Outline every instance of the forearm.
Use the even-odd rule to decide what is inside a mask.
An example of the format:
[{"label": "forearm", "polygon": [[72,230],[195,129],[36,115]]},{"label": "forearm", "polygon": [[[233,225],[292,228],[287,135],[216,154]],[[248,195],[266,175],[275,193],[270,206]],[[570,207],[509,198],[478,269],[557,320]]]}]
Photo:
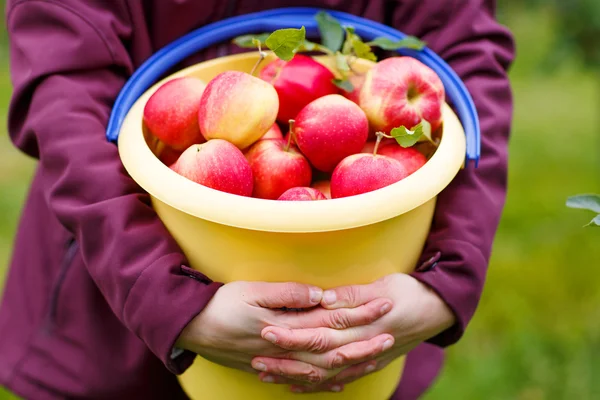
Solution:
[{"label": "forearm", "polygon": [[[460,171],[454,180],[438,197],[437,208],[418,271],[412,275],[435,290],[456,314],[458,324],[430,341],[442,345],[448,345],[457,341],[475,312],[483,288],[494,237],[498,226],[506,194],[507,168],[507,149],[512,113],[512,99],[507,70],[514,56],[514,45],[510,33],[495,21],[493,14],[494,1],[459,1],[455,7],[450,9],[447,2],[431,3],[423,2],[422,7],[431,6],[433,23],[412,19],[405,29],[421,37],[451,66],[462,79],[473,98],[480,118],[482,151],[481,160],[477,169],[472,164]],[[400,8],[399,13],[408,11]]]},{"label": "forearm", "polygon": [[154,353],[174,372],[180,372],[193,356],[187,353],[177,364],[170,359],[171,349],[182,329],[206,304],[220,285],[200,275],[192,280],[185,269],[186,259],[152,209],[148,196],[126,174],[121,164],[116,147],[105,140],[104,133],[111,106],[131,67],[126,51],[120,48],[111,48],[108,43],[118,43],[116,39],[107,39],[111,29],[91,25],[94,15],[81,16],[82,10],[71,9],[68,5],[37,1],[17,3],[8,13],[12,74],[14,93],[9,116],[9,131],[14,143],[24,151],[39,158],[47,202],[59,221],[70,231],[78,242],[86,267],[117,317],[143,340]]}]

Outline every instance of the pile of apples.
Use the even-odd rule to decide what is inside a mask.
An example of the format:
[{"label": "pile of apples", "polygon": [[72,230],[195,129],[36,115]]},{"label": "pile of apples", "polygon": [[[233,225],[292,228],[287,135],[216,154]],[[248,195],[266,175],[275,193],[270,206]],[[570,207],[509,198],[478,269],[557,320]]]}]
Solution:
[{"label": "pile of apples", "polygon": [[390,134],[391,129],[402,126],[410,129],[424,120],[430,124],[432,132],[441,126],[444,86],[435,72],[414,58],[405,56],[390,57],[376,63],[365,74],[352,77],[353,91],[345,91],[334,84],[334,72],[308,55],[296,54],[290,61],[276,59],[264,67],[257,76],[247,72],[227,71],[219,74],[206,83],[194,77],[183,77],[170,80],[157,89],[145,106],[143,119],[146,129],[159,141],[159,158],[175,172],[199,184],[231,194],[274,200],[325,200],[357,195],[379,189],[404,179],[426,163],[427,157],[413,147],[402,147]]}]

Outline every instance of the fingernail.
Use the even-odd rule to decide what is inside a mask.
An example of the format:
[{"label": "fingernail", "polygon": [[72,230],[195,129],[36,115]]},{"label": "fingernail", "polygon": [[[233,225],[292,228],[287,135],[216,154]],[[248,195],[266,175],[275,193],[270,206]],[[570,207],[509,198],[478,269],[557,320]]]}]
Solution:
[{"label": "fingernail", "polygon": [[254,368],[257,370],[264,372],[268,371],[267,370],[267,368],[265,364],[261,362],[258,362],[254,364]]},{"label": "fingernail", "polygon": [[376,367],[374,366],[376,365],[368,365],[365,369],[365,373],[370,373],[374,371]]},{"label": "fingernail", "polygon": [[264,339],[265,339],[270,342],[276,344],[277,342],[277,338],[275,334],[271,332],[269,332],[265,334]]},{"label": "fingernail", "polygon": [[383,345],[383,351],[385,351],[391,348],[393,344],[393,340],[389,339],[385,341]]},{"label": "fingernail", "polygon": [[321,302],[323,295],[323,291],[320,289],[315,287],[311,287],[309,290],[310,294],[310,301],[313,303],[317,304]]},{"label": "fingernail", "polygon": [[330,387],[330,390],[333,392],[341,392],[342,389],[341,386],[337,385],[334,385]]},{"label": "fingernail", "polygon": [[332,291],[329,290],[324,292],[323,297],[325,304],[329,305],[333,305],[336,301],[337,300],[336,293],[333,291]]},{"label": "fingernail", "polygon": [[274,383],[274,379],[273,376],[265,376],[262,380],[262,382],[267,383]]},{"label": "fingernail", "polygon": [[391,304],[389,303],[387,303],[382,306],[380,312],[382,316],[391,310]]},{"label": "fingernail", "polygon": [[294,387],[290,390],[293,392],[298,393],[303,393],[304,391],[304,389],[298,387]]}]

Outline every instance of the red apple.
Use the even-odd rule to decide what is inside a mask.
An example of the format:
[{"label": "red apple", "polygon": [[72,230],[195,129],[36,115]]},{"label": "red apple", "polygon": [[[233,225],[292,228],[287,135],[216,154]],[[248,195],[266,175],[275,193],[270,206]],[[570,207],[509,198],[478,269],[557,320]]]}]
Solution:
[{"label": "red apple", "polygon": [[408,174],[406,170],[401,163],[394,159],[386,156],[362,153],[349,156],[342,161],[335,169],[332,175],[331,184],[331,195],[333,199],[351,196],[369,192],[388,186],[405,178]]},{"label": "red apple", "polygon": [[288,189],[299,186],[308,186],[312,178],[312,172],[311,167],[307,160],[298,150],[283,139],[270,139],[257,141],[246,153],[246,157],[251,167],[254,181],[253,197],[275,200]]},{"label": "red apple", "polygon": [[176,150],[184,150],[193,144],[201,143],[205,141],[200,131],[197,118],[200,101],[206,86],[204,82],[196,78],[190,77],[182,77],[170,80],[159,87],[148,100],[144,108],[143,121],[150,132],[161,141]]},{"label": "red apple", "polygon": [[295,120],[294,135],[297,144],[301,151],[308,159],[314,167],[324,172],[331,172],[341,160],[350,155],[360,152],[366,142],[369,130],[368,121],[365,114],[358,105],[338,94],[333,94],[322,97],[308,104],[298,115]]},{"label": "red apple", "polygon": [[209,82],[201,98],[198,115],[200,130],[206,139],[224,139],[235,145],[240,149],[245,149],[262,137],[272,126],[276,120],[279,104],[277,93],[272,85],[247,73],[238,71],[226,71],[218,75]]},{"label": "red apple", "polygon": [[[376,140],[374,141],[368,140],[361,151],[361,153],[373,153],[375,148]],[[379,144],[379,149],[382,149],[383,146],[387,146],[389,144],[397,144],[396,140],[394,139],[384,138],[380,141],[382,142]],[[378,150],[378,154],[382,154],[380,150]]]},{"label": "red apple", "polygon": [[331,185],[330,181],[326,180],[321,180],[323,181],[318,181],[312,184],[311,187],[320,191],[327,199],[331,199],[331,192],[330,185]]},{"label": "red apple", "polygon": [[175,164],[171,165],[172,170],[185,177],[199,184],[221,191],[247,197],[251,196],[253,188],[253,178],[251,168],[243,154],[236,146],[224,140],[214,139],[199,145],[193,145],[184,151]]},{"label": "red apple", "polygon": [[425,156],[416,149],[412,147],[404,148],[396,143],[388,143],[390,144],[381,145],[378,150],[378,154],[387,156],[395,159],[403,165],[409,175],[415,172],[425,164],[427,160]]},{"label": "red apple", "polygon": [[327,200],[324,194],[318,190],[310,187],[296,187],[288,190],[281,195],[277,200],[288,201],[308,201]]},{"label": "red apple", "polygon": [[271,127],[259,140],[274,139],[283,139],[283,135],[280,128],[279,127],[275,122]]},{"label": "red apple", "polygon": [[338,89],[332,82],[334,75],[328,68],[306,55],[297,54],[289,61],[278,59],[268,64],[259,74],[260,78],[272,84],[277,92],[279,99],[279,110],[277,118],[280,122],[286,123],[291,119],[295,119],[298,113],[310,102],[322,96],[338,93]]},{"label": "red apple", "polygon": [[410,129],[419,123],[423,119],[427,120],[431,125],[433,132],[442,124],[442,108],[445,96],[444,86],[436,73],[420,61],[408,56],[400,56],[385,59],[379,62],[368,71],[360,95],[360,106],[365,112],[374,131],[381,131],[387,134],[395,127],[404,126]]},{"label": "red apple", "polygon": [[365,79],[365,75],[361,74],[362,75],[358,75],[354,74],[356,75],[351,75],[348,79],[353,86],[354,90],[350,92],[344,91],[346,90],[341,90],[341,94],[345,97],[357,104],[359,104],[360,94]]}]

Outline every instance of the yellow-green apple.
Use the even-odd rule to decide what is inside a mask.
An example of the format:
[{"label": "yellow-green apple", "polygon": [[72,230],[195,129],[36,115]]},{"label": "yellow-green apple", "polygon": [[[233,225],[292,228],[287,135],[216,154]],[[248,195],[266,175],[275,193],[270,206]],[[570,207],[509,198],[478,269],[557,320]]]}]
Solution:
[{"label": "yellow-green apple", "polygon": [[288,190],[281,195],[277,200],[288,201],[306,201],[327,200],[327,197],[323,193],[316,189],[309,187],[296,187]]},{"label": "yellow-green apple", "polygon": [[388,186],[405,178],[408,174],[403,165],[398,161],[390,157],[376,154],[359,153],[349,156],[340,162],[333,172],[331,182],[331,195],[333,199],[357,195],[373,191]]},{"label": "yellow-green apple", "polygon": [[315,99],[326,95],[338,93],[338,88],[333,84],[334,74],[326,67],[309,56],[297,54],[289,61],[285,61],[278,58],[263,68],[259,74],[260,78],[272,84],[277,92],[279,99],[279,109],[277,118],[281,122],[286,123],[291,119],[295,119],[302,108]]},{"label": "yellow-green apple", "polygon": [[283,135],[280,128],[277,123],[274,123],[271,127],[259,140],[272,139],[283,139]]},{"label": "yellow-green apple", "polygon": [[184,151],[178,159],[170,168],[179,174],[197,183],[216,190],[247,197],[252,196],[253,184],[253,179],[251,167],[241,151],[237,147],[225,140],[219,139],[213,139],[199,145],[193,145]]},{"label": "yellow-green apple", "polygon": [[424,119],[430,123],[433,132],[442,124],[442,108],[445,96],[444,86],[436,73],[423,63],[409,56],[399,56],[385,59],[379,62],[367,72],[360,94],[360,105],[367,115],[371,128],[375,131],[382,131],[388,135],[393,128],[404,126],[410,129]]},{"label": "yellow-green apple", "polygon": [[360,152],[366,142],[369,129],[367,117],[358,105],[338,94],[332,94],[314,100],[302,109],[295,120],[294,135],[298,147],[316,169],[325,172],[331,172],[341,160],[350,155]]},{"label": "yellow-green apple", "polygon": [[331,184],[329,180],[322,180],[314,182],[311,186],[311,187],[320,191],[327,199],[331,199],[331,191],[330,186]]},{"label": "yellow-green apple", "polygon": [[205,141],[200,131],[197,118],[200,101],[206,86],[202,80],[192,77],[180,77],[166,82],[157,89],[148,100],[143,110],[143,121],[150,133],[162,142],[176,150],[182,151],[194,144],[201,143]]},{"label": "yellow-green apple", "polygon": [[277,93],[272,85],[247,73],[238,71],[225,71],[213,78],[207,85],[200,102],[198,117],[200,129],[206,139],[224,139],[235,145],[240,149],[245,149],[263,136],[272,126],[276,120],[279,104]]},{"label": "yellow-green apple", "polygon": [[395,159],[403,165],[409,175],[415,172],[425,164],[427,160],[425,156],[413,147],[404,148],[396,143],[387,143],[379,147],[378,154],[387,156]]},{"label": "yellow-green apple", "polygon": [[251,167],[254,181],[253,197],[276,200],[283,193],[291,188],[301,186],[308,186],[312,178],[312,170],[310,165],[304,156],[298,151],[296,147],[287,142],[283,139],[269,139],[265,140],[260,140],[250,147],[245,155]]}]

